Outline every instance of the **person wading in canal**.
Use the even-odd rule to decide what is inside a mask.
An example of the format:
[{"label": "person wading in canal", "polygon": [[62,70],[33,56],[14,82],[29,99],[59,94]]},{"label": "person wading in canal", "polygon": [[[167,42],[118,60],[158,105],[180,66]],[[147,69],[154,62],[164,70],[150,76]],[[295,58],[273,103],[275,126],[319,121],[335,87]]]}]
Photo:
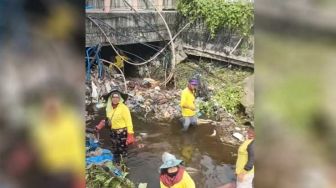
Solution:
[{"label": "person wading in canal", "polygon": [[247,133],[247,138],[239,148],[238,151],[238,157],[236,163],[236,169],[235,171],[237,175],[237,184],[236,188],[252,188],[253,186],[254,170],[254,142],[255,134],[254,127],[250,126]]},{"label": "person wading in canal", "polygon": [[96,127],[97,133],[105,126],[110,127],[111,133],[111,137],[113,145],[112,144],[113,149],[113,153],[116,158],[116,162],[119,163],[121,159],[127,158],[127,146],[134,143],[134,134],[132,120],[129,108],[122,102],[127,99],[127,95],[122,93],[117,90],[113,90],[110,95],[107,103],[106,112],[106,119],[101,121]]},{"label": "person wading in canal", "polygon": [[180,106],[181,106],[182,113],[183,119],[182,117],[183,127],[182,131],[187,131],[190,125],[190,124],[194,126],[197,125],[197,117],[196,112],[195,97],[196,87],[198,86],[198,82],[196,79],[192,79],[188,81],[188,86],[182,91],[181,96]]},{"label": "person wading in canal", "polygon": [[178,160],[175,156],[167,152],[163,152],[162,159],[163,163],[160,167],[160,187],[163,188],[195,188],[195,184],[191,177],[190,176],[185,170],[183,166],[181,166],[182,160]]}]

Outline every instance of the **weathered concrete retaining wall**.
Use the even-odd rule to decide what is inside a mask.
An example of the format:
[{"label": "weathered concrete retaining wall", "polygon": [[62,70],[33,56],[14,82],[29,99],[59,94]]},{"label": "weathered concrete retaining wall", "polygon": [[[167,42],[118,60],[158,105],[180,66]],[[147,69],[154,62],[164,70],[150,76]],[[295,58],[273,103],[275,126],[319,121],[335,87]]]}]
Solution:
[{"label": "weathered concrete retaining wall", "polygon": [[130,6],[135,9],[138,10],[155,10],[155,8],[159,10],[169,10],[176,9],[176,6],[177,0],[125,0],[86,0],[86,6],[89,11],[99,11],[112,12],[116,10],[131,10]]},{"label": "weathered concrete retaining wall", "polygon": [[247,47],[242,47],[242,43],[246,42],[246,39],[242,39],[241,36],[231,32],[226,29],[222,29],[216,36],[212,37],[211,38],[210,33],[204,23],[199,22],[194,24],[188,29],[181,33],[179,37],[183,42],[183,48],[187,54],[196,56],[205,57],[228,62],[239,65],[254,68],[253,59],[253,46]]},{"label": "weathered concrete retaining wall", "polygon": [[[92,17],[97,18],[102,21],[97,21],[102,28],[109,37],[112,43],[119,45],[126,44],[130,44],[142,42],[152,42],[165,40],[169,40],[168,33],[163,21],[158,14],[153,11],[149,12],[139,12],[136,14],[132,11],[120,11],[122,12],[104,13],[87,13],[87,15]],[[97,26],[88,19],[86,19],[86,46],[93,46],[99,43],[108,43],[107,39],[104,36]],[[175,25],[176,11],[169,11],[161,13],[170,27],[172,27]],[[111,26],[109,27],[102,23],[104,22]]]},{"label": "weathered concrete retaining wall", "polygon": [[[163,21],[156,11],[139,11],[136,13],[133,11],[115,11],[108,13],[97,12],[95,13],[87,13],[87,15],[98,19],[100,19],[96,22],[100,24],[112,43],[118,45],[139,43],[144,42],[169,41],[168,33]],[[183,48],[187,54],[197,56],[210,58],[252,68],[254,67],[253,58],[253,46],[243,49],[239,44],[232,54],[230,53],[240,41],[240,36],[235,35],[224,29],[215,37],[211,39],[209,32],[203,23],[195,23],[180,34],[178,38],[182,43]],[[86,46],[93,46],[99,43],[105,45],[109,45],[107,40],[97,26],[88,19],[86,19]],[[178,15],[177,11],[163,11],[162,14],[169,26],[174,36],[177,33],[179,28],[183,27],[186,21],[181,19]]]}]

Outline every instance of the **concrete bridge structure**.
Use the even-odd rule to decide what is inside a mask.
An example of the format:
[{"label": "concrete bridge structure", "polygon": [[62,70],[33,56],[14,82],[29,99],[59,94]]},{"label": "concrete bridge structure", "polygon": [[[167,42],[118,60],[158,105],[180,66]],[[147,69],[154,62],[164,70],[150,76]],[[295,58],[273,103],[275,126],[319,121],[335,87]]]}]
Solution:
[{"label": "concrete bridge structure", "polygon": [[[170,39],[164,22],[157,11],[159,11],[168,25],[171,31],[173,36],[188,22],[182,19],[176,9],[176,0],[86,0],[86,14],[88,18],[86,20],[86,47],[97,45],[95,44],[109,45],[108,41],[100,29],[102,29],[114,45],[120,45],[141,43],[146,42],[169,41]],[[233,49],[240,39],[239,36],[228,35],[224,30],[215,38],[209,39],[209,33],[205,25],[196,23],[182,32],[178,37],[179,41],[182,41],[183,48],[187,54],[215,59],[239,65],[254,68],[253,58],[249,57],[237,56],[228,53]]]}]

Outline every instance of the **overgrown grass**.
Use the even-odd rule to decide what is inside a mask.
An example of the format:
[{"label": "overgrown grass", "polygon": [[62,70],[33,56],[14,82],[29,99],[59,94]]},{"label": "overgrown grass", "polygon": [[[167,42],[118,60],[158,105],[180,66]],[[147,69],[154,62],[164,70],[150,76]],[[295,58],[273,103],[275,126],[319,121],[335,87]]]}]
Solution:
[{"label": "overgrown grass", "polygon": [[177,65],[177,86],[182,89],[186,87],[188,79],[189,79],[196,73],[200,73],[202,76],[202,81],[205,81],[209,87],[213,89],[210,100],[206,101],[202,101],[198,103],[201,113],[205,115],[210,118],[216,117],[215,116],[216,109],[223,108],[228,112],[236,116],[239,110],[240,101],[243,95],[243,80],[247,77],[253,73],[250,71],[243,70],[239,68],[229,68],[220,63],[216,63],[203,60],[196,63],[194,62],[188,61]]}]

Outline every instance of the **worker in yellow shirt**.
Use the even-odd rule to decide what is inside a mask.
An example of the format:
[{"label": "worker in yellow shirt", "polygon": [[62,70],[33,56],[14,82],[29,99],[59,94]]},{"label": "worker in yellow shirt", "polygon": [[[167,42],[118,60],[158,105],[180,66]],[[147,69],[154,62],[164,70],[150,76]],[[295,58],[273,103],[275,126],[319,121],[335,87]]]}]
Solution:
[{"label": "worker in yellow shirt", "polygon": [[[122,101],[126,100],[126,96],[119,91],[115,90],[111,92],[106,109],[106,120],[102,120],[96,127],[96,130],[99,131],[105,126],[110,127],[111,131],[111,135],[113,146],[113,153],[116,159],[116,162],[119,163],[121,159],[127,157],[127,146],[134,143],[134,134],[132,120],[129,108],[125,105]],[[121,98],[123,94],[124,98]]]},{"label": "worker in yellow shirt", "polygon": [[85,168],[84,133],[84,123],[81,119],[79,114],[76,113],[74,108],[62,102],[61,98],[55,95],[49,94],[51,95],[45,97],[42,108],[34,109],[33,107],[30,115],[31,131],[32,140],[37,152],[40,165],[43,169],[47,178],[46,183],[49,181],[55,186],[61,186],[74,187],[77,185],[81,184],[85,187],[85,181],[84,177],[85,173]]},{"label": "worker in yellow shirt", "polygon": [[198,82],[196,79],[192,79],[188,81],[188,86],[182,91],[181,96],[180,107],[181,105],[183,120],[183,131],[187,131],[190,125],[197,125],[196,107],[195,102],[195,92],[197,85],[198,87]]},{"label": "worker in yellow shirt", "polygon": [[[124,71],[124,61],[130,59],[121,51],[119,51],[119,55],[115,56],[114,63],[114,65],[123,71]],[[113,69],[113,65],[111,65],[108,67],[112,70]]]},{"label": "worker in yellow shirt", "polygon": [[163,156],[162,154],[162,159],[163,163],[160,167],[160,187],[163,188],[195,188],[195,184],[191,177],[190,176],[185,170],[183,166],[181,166],[182,160],[178,160],[175,156],[167,152],[164,152]]},{"label": "worker in yellow shirt", "polygon": [[254,175],[254,142],[255,134],[254,127],[250,126],[247,133],[247,138],[239,148],[238,151],[238,157],[236,163],[236,170],[235,170],[237,177],[237,188],[252,188]]}]

